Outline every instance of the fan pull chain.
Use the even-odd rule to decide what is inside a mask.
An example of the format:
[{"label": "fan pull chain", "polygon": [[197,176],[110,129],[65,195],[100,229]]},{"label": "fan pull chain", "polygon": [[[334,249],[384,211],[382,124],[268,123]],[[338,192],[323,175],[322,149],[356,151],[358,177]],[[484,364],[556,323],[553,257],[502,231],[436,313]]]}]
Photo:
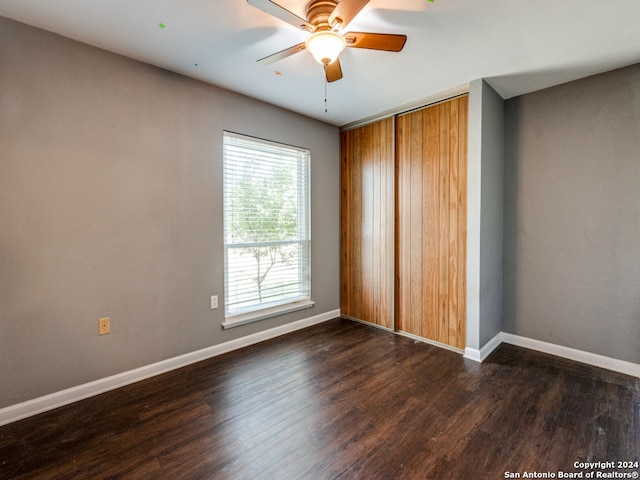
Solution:
[{"label": "fan pull chain", "polygon": [[328,113],[327,100],[327,88],[328,82],[325,75],[324,88],[324,99],[325,109],[325,113]]}]

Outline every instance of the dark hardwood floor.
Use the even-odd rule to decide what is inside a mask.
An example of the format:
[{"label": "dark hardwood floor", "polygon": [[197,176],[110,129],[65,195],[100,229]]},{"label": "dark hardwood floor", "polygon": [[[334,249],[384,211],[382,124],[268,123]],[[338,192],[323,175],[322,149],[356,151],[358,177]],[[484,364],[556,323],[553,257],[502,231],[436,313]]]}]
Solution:
[{"label": "dark hardwood floor", "polygon": [[[481,365],[448,351],[347,320],[338,319],[218,357],[8,425],[0,427],[0,478],[86,479],[112,478],[143,479],[508,479],[506,472],[592,472],[574,466],[574,462],[640,461],[640,380],[508,345],[502,345]],[[634,472],[640,468],[601,471]]]}]

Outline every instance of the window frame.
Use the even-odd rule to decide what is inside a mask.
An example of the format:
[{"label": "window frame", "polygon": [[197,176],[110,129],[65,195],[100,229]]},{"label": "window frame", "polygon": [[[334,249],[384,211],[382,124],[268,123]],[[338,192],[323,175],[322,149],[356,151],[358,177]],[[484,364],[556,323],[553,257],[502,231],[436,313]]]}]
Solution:
[{"label": "window frame", "polygon": [[[309,149],[224,130],[223,135],[223,224],[224,268],[224,321],[222,325],[225,329],[313,307],[316,303],[311,300],[311,183],[310,179],[311,171],[311,154]],[[299,196],[296,200],[297,230],[297,238],[293,240],[254,242],[228,242],[228,218],[230,214],[228,210],[227,179],[229,164],[234,162],[228,158],[228,139],[234,139],[246,145],[255,144],[256,157],[265,150],[274,148],[281,149],[289,155],[294,151],[298,153],[297,160],[297,176],[296,185]],[[288,297],[279,301],[266,302],[248,307],[229,310],[229,249],[275,245],[298,244],[306,257],[298,261],[298,279],[297,284],[305,287],[300,295]]]}]

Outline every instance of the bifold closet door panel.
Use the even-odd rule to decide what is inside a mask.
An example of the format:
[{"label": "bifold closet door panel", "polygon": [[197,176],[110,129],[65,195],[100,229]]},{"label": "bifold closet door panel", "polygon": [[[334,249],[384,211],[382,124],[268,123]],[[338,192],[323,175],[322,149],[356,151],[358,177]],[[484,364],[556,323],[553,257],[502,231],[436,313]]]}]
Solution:
[{"label": "bifold closet door panel", "polygon": [[351,130],[341,132],[341,314],[387,328],[393,328],[394,262],[394,180],[395,170],[393,137],[394,133],[393,119],[389,118]]},{"label": "bifold closet door panel", "polygon": [[396,329],[458,348],[463,349],[466,343],[465,301],[466,289],[465,261],[466,253],[466,182],[467,160],[467,97],[465,96],[397,117],[396,122],[397,166],[396,241]]}]

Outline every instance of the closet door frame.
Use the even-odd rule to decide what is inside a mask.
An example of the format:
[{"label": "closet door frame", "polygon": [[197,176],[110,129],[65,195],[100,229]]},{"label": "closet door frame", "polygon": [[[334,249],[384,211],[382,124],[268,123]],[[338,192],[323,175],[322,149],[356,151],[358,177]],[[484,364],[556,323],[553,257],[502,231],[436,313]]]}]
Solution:
[{"label": "closet door frame", "polygon": [[[341,236],[341,314],[347,317],[447,348],[462,352],[466,344],[466,198],[468,93],[444,101],[341,132]],[[416,124],[420,134],[410,136],[410,141],[403,141],[412,122]],[[439,161],[441,150],[457,160],[444,162]],[[437,159],[437,164],[422,168],[425,158]],[[407,169],[406,158],[419,174]],[[406,253],[406,243],[414,247]],[[435,189],[437,205],[432,202]]]}]

